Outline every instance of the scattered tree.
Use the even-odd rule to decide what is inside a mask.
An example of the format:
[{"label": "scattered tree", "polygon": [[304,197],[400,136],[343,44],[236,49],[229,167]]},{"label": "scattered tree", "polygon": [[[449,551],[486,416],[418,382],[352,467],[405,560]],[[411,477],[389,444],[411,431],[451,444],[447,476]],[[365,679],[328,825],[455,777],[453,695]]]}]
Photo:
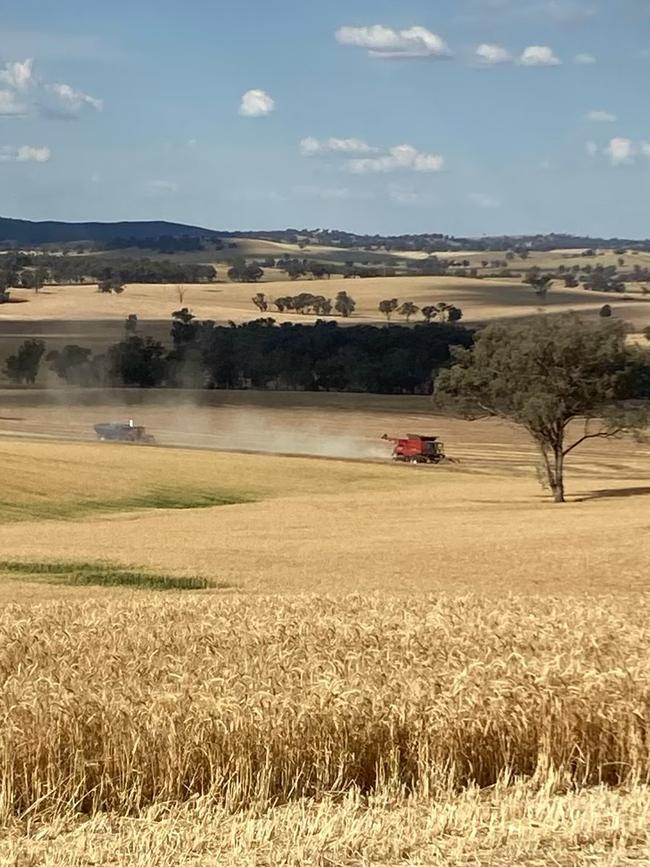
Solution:
[{"label": "scattered tree", "polygon": [[337,295],[334,307],[338,313],[345,318],[349,318],[355,310],[356,304],[355,300],[344,291],[340,291]]},{"label": "scattered tree", "polygon": [[419,307],[415,303],[411,301],[404,301],[397,311],[400,315],[404,316],[407,322],[410,322],[411,317],[415,315],[419,311]]},{"label": "scattered tree", "polygon": [[608,318],[612,317],[613,313],[612,307],[608,304],[604,304],[601,308],[599,312],[600,317],[604,318]]},{"label": "scattered tree", "polygon": [[46,350],[44,341],[35,339],[27,339],[19,348],[16,353],[8,357],[5,364],[5,375],[13,382],[17,384],[27,383],[33,385],[37,378],[42,358]]},{"label": "scattered tree", "polygon": [[242,257],[234,260],[232,265],[227,273],[230,280],[237,282],[256,283],[263,277],[264,273],[263,269],[255,262],[248,263]]},{"label": "scattered tree", "polygon": [[267,312],[269,307],[268,300],[264,293],[258,292],[252,297],[252,301],[255,306],[263,313]]},{"label": "scattered tree", "polygon": [[386,316],[387,321],[390,321],[393,312],[398,309],[399,303],[398,299],[395,298],[391,299],[386,299],[379,302],[378,309],[382,314]]}]

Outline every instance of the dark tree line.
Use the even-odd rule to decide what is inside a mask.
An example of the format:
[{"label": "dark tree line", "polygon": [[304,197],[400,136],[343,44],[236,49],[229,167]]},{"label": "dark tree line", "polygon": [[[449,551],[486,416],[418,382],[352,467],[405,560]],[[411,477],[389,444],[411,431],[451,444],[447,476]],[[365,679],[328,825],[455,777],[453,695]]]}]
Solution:
[{"label": "dark tree line", "polygon": [[[112,239],[105,245],[105,249],[111,250],[128,249],[139,249],[155,251],[167,254],[171,254],[179,252],[199,252],[208,249],[208,244],[204,238],[193,236],[182,236],[163,235],[152,237],[121,237]],[[219,251],[225,246],[220,239],[212,239],[209,243],[209,247]]]},{"label": "dark tree line", "polygon": [[39,289],[46,283],[100,283],[108,281],[115,281],[121,284],[132,283],[190,283],[213,282],[217,277],[216,269],[211,265],[188,262],[144,258],[138,259],[125,257],[93,255],[66,256],[7,254],[0,257],[0,290],[16,287]]},{"label": "dark tree line", "polygon": [[154,387],[158,386],[239,389],[243,388],[414,394],[431,392],[433,373],[448,363],[452,346],[470,347],[473,339],[472,331],[450,323],[420,324],[411,329],[395,326],[380,327],[361,325],[342,328],[333,322],[319,321],[313,325],[287,323],[278,326],[270,317],[241,325],[221,326],[209,321],[197,321],[186,307],[174,313],[171,330],[172,347],[169,351],[158,341],[137,333],[137,321],[127,320],[124,338],[102,355],[94,355],[85,347],[70,345],[46,355],[50,369],[69,384],[91,386],[97,385]]}]

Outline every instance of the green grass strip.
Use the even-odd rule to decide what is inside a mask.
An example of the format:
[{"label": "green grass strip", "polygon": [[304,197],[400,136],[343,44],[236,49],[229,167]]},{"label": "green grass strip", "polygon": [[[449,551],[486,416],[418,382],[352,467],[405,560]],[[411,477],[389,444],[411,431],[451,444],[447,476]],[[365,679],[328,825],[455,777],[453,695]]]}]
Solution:
[{"label": "green grass strip", "polygon": [[22,579],[32,581],[73,586],[118,586],[154,590],[202,590],[210,587],[223,589],[228,585],[211,583],[206,578],[198,576],[177,576],[161,573],[154,573],[134,568],[123,568],[104,563],[46,562],[8,561],[0,563],[0,576]]},{"label": "green grass strip", "polygon": [[246,492],[222,490],[157,489],[147,491],[125,498],[108,499],[89,497],[68,500],[51,497],[34,497],[23,502],[0,500],[0,521],[61,520],[71,520],[98,515],[157,509],[189,510],[241,504],[255,502],[258,498]]}]

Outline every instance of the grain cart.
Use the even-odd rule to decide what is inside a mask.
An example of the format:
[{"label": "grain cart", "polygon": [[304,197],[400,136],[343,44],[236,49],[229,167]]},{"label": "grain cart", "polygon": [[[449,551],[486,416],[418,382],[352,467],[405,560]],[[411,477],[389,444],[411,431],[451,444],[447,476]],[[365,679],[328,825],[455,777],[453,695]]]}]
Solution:
[{"label": "grain cart", "polygon": [[401,438],[390,437],[386,434],[381,438],[394,444],[392,455],[392,460],[400,462],[407,462],[415,464],[437,464],[447,460],[444,450],[444,445],[438,437],[432,436],[409,434]]},{"label": "grain cart", "polygon": [[101,423],[94,426],[95,431],[98,439],[102,441],[125,442],[144,444],[151,444],[155,442],[155,438],[146,432],[146,427],[135,425],[131,418],[128,423]]}]

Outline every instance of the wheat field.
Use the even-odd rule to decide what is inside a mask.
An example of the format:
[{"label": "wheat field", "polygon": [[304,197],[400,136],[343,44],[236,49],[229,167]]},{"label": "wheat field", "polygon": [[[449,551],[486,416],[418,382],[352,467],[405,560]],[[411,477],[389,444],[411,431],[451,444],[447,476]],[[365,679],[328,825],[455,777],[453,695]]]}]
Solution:
[{"label": "wheat field", "polygon": [[[531,446],[518,432],[497,422],[471,424],[432,416],[427,400],[333,395],[202,395],[81,392],[75,394],[6,392],[0,428],[0,459],[5,468],[0,520],[0,864],[15,867],[212,867],[414,867],[460,865],[640,865],[650,863],[650,687],[647,501],[650,450],[629,440],[592,444],[570,462],[571,503],[557,508],[538,489]],[[442,435],[458,464],[429,468],[391,465],[379,435],[423,428]],[[154,448],[91,442],[93,421],[132,416],[147,424],[162,445]],[[72,581],[73,573],[98,573],[166,574],[199,589],[149,590]],[[300,456],[220,452],[236,435],[240,445],[304,453]],[[317,442],[325,443],[328,458],[307,456]]]},{"label": "wheat field", "polygon": [[645,726],[649,700],[648,601],[608,597],[599,600],[509,599],[505,605],[477,597],[244,597],[212,599],[129,593],[102,599],[34,607],[10,606],[0,615],[1,657],[0,816],[6,829],[0,857],[13,864],[237,864],[601,864],[642,863],[649,855],[650,755]]}]

